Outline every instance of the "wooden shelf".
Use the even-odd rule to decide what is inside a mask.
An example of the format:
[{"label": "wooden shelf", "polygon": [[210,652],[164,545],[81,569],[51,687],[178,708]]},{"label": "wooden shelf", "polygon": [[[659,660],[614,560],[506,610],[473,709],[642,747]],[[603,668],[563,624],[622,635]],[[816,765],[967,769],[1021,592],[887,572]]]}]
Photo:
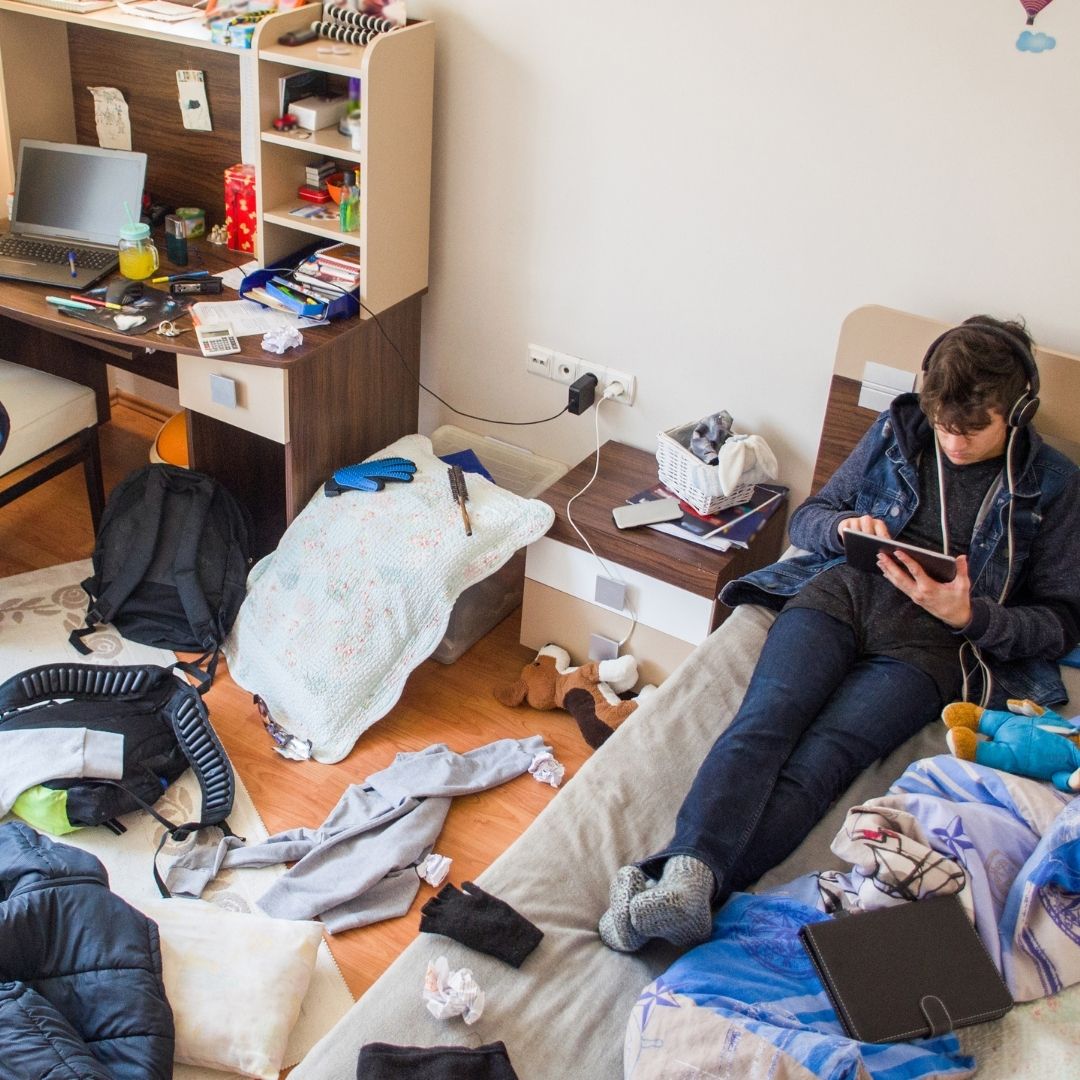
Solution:
[{"label": "wooden shelf", "polygon": [[264,142],[301,150],[313,153],[361,163],[363,156],[362,151],[352,150],[350,137],[342,134],[335,128],[323,128],[304,137],[297,132],[281,132],[273,129],[262,131],[261,138]]},{"label": "wooden shelf", "polygon": [[297,231],[343,243],[359,244],[359,232],[343,232],[334,221],[301,218],[291,215],[289,211],[298,207],[313,205],[300,200],[289,205],[280,207],[264,212],[264,220],[271,223],[293,229]]}]

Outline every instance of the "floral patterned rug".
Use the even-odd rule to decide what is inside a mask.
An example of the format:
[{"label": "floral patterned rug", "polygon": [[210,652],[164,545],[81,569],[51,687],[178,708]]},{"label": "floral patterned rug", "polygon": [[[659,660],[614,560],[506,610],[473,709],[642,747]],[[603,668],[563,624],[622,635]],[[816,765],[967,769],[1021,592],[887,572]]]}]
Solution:
[{"label": "floral patterned rug", "polygon": [[[109,626],[83,640],[93,650],[90,657],[79,656],[67,641],[70,631],[82,625],[88,598],[78,584],[93,572],[89,560],[0,579],[0,682],[29,667],[65,661],[109,664],[169,664],[174,658],[173,653],[125,640]],[[160,899],[153,877],[153,860],[163,829],[151,816],[139,811],[121,819],[128,830],[120,837],[103,828],[87,829],[62,837],[62,841],[92,852],[106,865],[112,889],[138,909],[140,902]],[[285,1064],[294,1065],[350,1007],[353,1000],[324,940],[320,948],[315,974],[289,1044]],[[222,871],[203,895],[204,900],[234,911],[254,911],[256,901],[285,867],[265,867]],[[166,791],[156,808],[170,821],[197,820],[201,797],[197,781],[190,770]],[[267,830],[238,774],[234,807],[228,823],[234,832],[255,844],[267,838]],[[213,829],[180,843],[166,842],[159,860],[163,874],[172,859],[196,843],[216,843],[219,834]],[[211,1080],[228,1074],[177,1064],[174,1074],[176,1080]]]}]

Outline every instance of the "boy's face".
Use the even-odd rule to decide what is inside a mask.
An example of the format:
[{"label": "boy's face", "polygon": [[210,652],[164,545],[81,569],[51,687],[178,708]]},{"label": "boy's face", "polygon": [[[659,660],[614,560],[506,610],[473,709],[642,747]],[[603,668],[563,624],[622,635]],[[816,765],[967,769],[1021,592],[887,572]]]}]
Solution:
[{"label": "boy's face", "polygon": [[1008,431],[1003,414],[996,410],[990,410],[990,423],[983,428],[971,430],[964,434],[955,433],[935,424],[934,428],[941,450],[953,465],[966,465],[987,460],[999,456],[1004,452]]}]

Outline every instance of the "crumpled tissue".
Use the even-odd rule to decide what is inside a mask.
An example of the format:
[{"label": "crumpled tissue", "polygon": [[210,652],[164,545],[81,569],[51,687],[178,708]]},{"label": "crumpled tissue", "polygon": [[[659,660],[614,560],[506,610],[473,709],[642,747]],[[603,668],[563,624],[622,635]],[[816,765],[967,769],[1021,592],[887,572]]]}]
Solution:
[{"label": "crumpled tissue", "polygon": [[281,325],[265,333],[261,343],[263,349],[278,354],[283,354],[286,349],[301,345],[303,341],[303,337],[301,333],[295,326]]},{"label": "crumpled tissue", "polygon": [[445,856],[432,852],[419,864],[415,868],[418,875],[422,880],[433,886],[439,886],[444,881],[448,874],[453,860]]},{"label": "crumpled tissue", "polygon": [[529,767],[529,772],[538,782],[546,783],[556,789],[561,784],[565,771],[565,766],[554,758],[550,752],[541,752],[535,756]]},{"label": "crumpled tissue", "polygon": [[443,1020],[460,1015],[466,1024],[470,1025],[476,1022],[482,1014],[485,1001],[484,993],[474,979],[471,971],[465,967],[451,972],[446,956],[440,956],[427,965],[422,996],[428,1010],[436,1019]]}]

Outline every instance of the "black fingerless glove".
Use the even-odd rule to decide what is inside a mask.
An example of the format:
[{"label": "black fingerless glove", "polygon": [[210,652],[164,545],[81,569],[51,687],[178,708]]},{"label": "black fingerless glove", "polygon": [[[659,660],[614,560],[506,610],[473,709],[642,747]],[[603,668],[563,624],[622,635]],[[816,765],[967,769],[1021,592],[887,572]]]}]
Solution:
[{"label": "black fingerless glove", "polygon": [[517,969],[543,938],[543,932],[503,901],[487,893],[471,882],[464,882],[461,891],[449,883],[421,909],[420,932],[442,934],[467,946],[497,958]]}]

